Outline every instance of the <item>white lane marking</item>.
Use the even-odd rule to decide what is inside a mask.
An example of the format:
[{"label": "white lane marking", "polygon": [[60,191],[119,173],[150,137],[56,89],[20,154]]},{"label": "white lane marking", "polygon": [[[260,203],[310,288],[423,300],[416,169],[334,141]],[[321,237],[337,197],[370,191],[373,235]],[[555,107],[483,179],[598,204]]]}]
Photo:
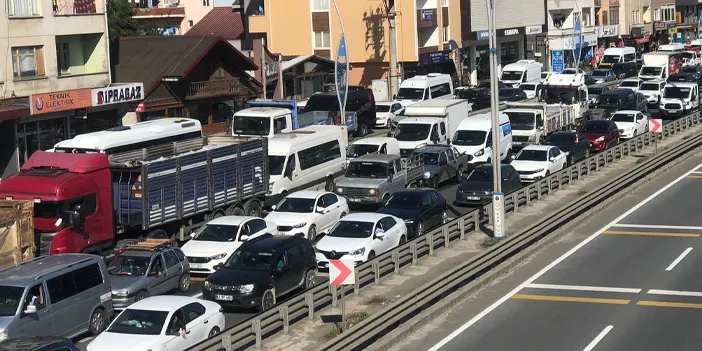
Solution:
[{"label": "white lane marking", "polygon": [[689,230],[702,230],[702,226],[684,226],[662,225],[652,225],[630,224],[618,224],[620,223],[612,225],[612,227],[622,227],[633,228],[656,229],[668,229]]},{"label": "white lane marking", "polygon": [[610,227],[625,218],[632,213],[645,205],[656,197],[663,193],[676,184],[684,179],[690,174],[702,166],[702,163],[684,174],[672,182],[666,185],[647,198],[624,213],[613,221],[603,227],[598,231],[590,236],[531,277],[511,291],[477,315],[443,339],[427,351],[436,351],[448,343],[502,304],[525,287],[530,284],[555,266],[586,245],[600,235]]},{"label": "white lane marking", "polygon": [[681,296],[702,297],[702,292],[688,291],[667,290],[651,289],[647,291],[647,294],[662,295]]},{"label": "white lane marking", "polygon": [[696,172],[692,172],[691,174],[702,174],[702,171],[694,171]]},{"label": "white lane marking", "polygon": [[686,257],[693,249],[692,247],[688,247],[685,251],[672,262],[666,269],[666,271],[670,271]]},{"label": "white lane marking", "polygon": [[636,294],[640,293],[643,289],[631,288],[603,287],[595,286],[589,286],[567,285],[543,284],[529,284],[525,286],[525,288],[544,289],[563,290],[584,291],[601,292],[624,293]]},{"label": "white lane marking", "polygon": [[191,295],[191,297],[198,298],[202,297],[203,293],[202,292],[198,292],[198,293]]},{"label": "white lane marking", "polygon": [[601,340],[613,329],[613,325],[609,325],[599,334],[591,341],[583,351],[592,351]]}]

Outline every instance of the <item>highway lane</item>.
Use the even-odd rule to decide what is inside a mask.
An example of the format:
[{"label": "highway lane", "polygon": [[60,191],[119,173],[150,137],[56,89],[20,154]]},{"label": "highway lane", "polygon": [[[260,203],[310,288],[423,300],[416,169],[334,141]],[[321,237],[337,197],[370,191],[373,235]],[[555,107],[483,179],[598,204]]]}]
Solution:
[{"label": "highway lane", "polygon": [[702,282],[699,278],[698,267],[702,267],[702,217],[698,216],[698,199],[702,194],[702,164],[639,204],[565,254],[437,344],[430,350],[502,350],[511,349],[549,351],[574,350],[699,350],[702,336],[698,331],[702,326],[698,309],[702,308]]}]

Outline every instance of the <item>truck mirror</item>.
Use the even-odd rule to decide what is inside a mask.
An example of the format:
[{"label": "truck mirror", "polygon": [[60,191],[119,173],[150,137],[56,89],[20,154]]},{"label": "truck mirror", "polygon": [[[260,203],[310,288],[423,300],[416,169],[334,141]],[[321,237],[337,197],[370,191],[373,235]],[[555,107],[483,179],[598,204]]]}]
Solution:
[{"label": "truck mirror", "polygon": [[68,226],[72,228],[79,228],[83,227],[83,217],[82,210],[78,209],[76,209],[72,211],[66,211],[66,221]]}]

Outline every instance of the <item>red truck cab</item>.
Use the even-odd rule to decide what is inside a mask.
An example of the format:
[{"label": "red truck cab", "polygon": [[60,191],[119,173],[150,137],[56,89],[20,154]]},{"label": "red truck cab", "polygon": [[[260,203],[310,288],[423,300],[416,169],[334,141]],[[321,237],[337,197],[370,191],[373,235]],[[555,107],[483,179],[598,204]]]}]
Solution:
[{"label": "red truck cab", "polygon": [[102,251],[101,246],[111,246],[114,236],[114,225],[112,202],[111,174],[107,154],[78,154],[37,151],[29,159],[20,172],[10,176],[0,182],[0,198],[9,199],[34,200],[34,215],[35,245],[39,247],[41,255],[88,252],[98,254]]}]

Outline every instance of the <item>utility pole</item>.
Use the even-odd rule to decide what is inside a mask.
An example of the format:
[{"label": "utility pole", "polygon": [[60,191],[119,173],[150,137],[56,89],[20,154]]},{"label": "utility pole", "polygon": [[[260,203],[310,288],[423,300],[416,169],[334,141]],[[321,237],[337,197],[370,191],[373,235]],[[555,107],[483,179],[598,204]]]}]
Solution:
[{"label": "utility pole", "polygon": [[384,0],[389,26],[389,69],[388,73],[389,91],[389,99],[394,100],[398,89],[398,75],[397,70],[398,66],[397,59],[397,49],[396,26],[396,13],[394,0]]},{"label": "utility pole", "polygon": [[501,180],[502,182],[500,155],[500,139],[502,131],[500,126],[499,119],[498,80],[499,80],[497,66],[497,40],[494,2],[498,0],[486,0],[487,6],[489,41],[489,51],[491,100],[492,138],[492,153],[491,157],[493,168],[493,214],[492,218],[493,230],[493,238],[501,240],[504,236],[504,195],[502,191]]}]

